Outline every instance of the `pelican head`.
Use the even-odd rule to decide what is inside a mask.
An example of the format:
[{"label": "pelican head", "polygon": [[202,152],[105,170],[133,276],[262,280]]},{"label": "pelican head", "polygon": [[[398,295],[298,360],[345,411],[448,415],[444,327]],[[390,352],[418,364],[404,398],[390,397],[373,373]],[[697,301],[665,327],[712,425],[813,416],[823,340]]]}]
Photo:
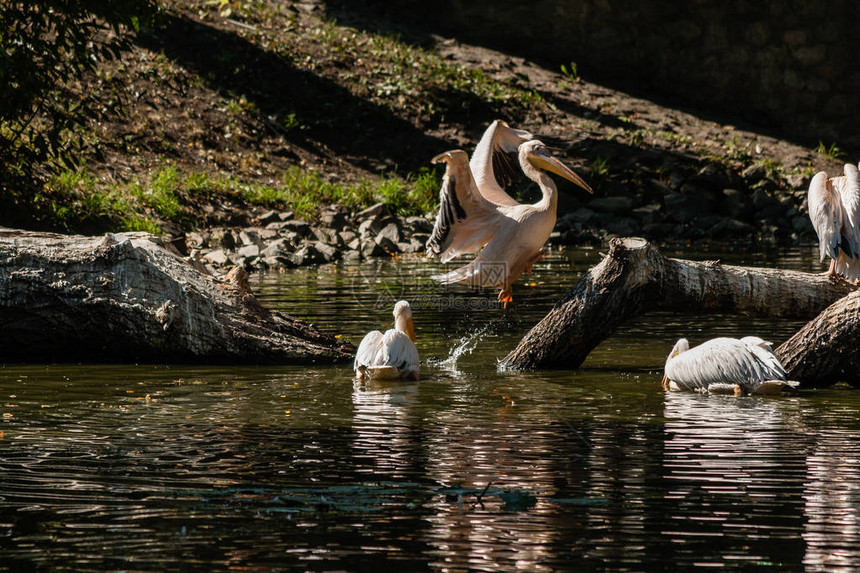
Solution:
[{"label": "pelican head", "polygon": [[[676,342],[668,356],[666,361],[666,365],[674,358],[680,354],[690,349],[689,341],[685,338],[681,338]],[[668,389],[669,379],[665,372],[665,365],[664,367],[664,375],[662,379],[661,384],[664,389]]]},{"label": "pelican head", "polygon": [[520,145],[519,150],[519,158],[524,171],[528,171],[530,166],[538,169],[542,169],[548,171],[565,178],[589,192],[593,194],[593,191],[587,183],[578,175],[551,154],[545,145],[538,140],[531,140]]},{"label": "pelican head", "polygon": [[395,318],[395,329],[405,333],[414,343],[416,340],[416,334],[412,316],[412,310],[410,305],[406,300],[401,300],[395,304],[393,313]]}]

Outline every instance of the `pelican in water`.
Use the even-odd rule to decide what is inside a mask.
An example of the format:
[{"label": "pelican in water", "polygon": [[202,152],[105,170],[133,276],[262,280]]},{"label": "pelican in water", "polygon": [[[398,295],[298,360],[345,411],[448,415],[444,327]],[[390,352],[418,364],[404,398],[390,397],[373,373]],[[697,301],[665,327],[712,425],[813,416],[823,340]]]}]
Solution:
[{"label": "pelican in water", "polygon": [[418,380],[419,374],[419,355],[414,342],[416,338],[411,307],[407,301],[398,301],[394,307],[395,326],[384,333],[377,331],[370,332],[363,339],[358,348],[354,363],[354,369],[359,379],[394,379],[403,378]]},{"label": "pelican in water", "polygon": [[[488,286],[501,288],[498,299],[507,306],[512,300],[512,283],[543,256],[543,247],[554,227],[556,219],[557,190],[553,181],[542,169],[560,175],[592,193],[591,188],[574,172],[550,154],[545,145],[538,140],[530,140],[519,145],[518,152],[519,164],[524,174],[539,185],[542,192],[542,199],[534,204],[519,204],[498,186],[491,191],[479,188],[465,152],[461,150],[448,151],[435,157],[433,163],[445,162],[447,166],[440,193],[440,206],[433,231],[426,245],[428,253],[439,257],[443,263],[459,255],[480,251],[477,257],[468,264],[445,274],[431,276],[435,280],[445,284],[464,283],[474,286]],[[494,178],[491,172],[489,177],[484,177],[485,184]],[[482,164],[486,165],[486,159],[481,159]]]},{"label": "pelican in water", "polygon": [[819,172],[811,180],[808,192],[808,206],[810,218],[818,236],[821,262],[829,255],[832,259],[826,275],[843,277],[852,282],[860,281],[860,173],[857,166],[845,163],[843,176],[828,178],[826,172]]},{"label": "pelican in water", "polygon": [[691,349],[688,339],[683,338],[678,340],[666,360],[662,385],[666,390],[692,390],[707,393],[732,393],[736,395],[757,394],[776,394],[790,390],[798,384],[786,381],[787,373],[771,349],[771,343],[754,336],[748,336],[740,339],[730,338],[717,338],[709,340]]}]

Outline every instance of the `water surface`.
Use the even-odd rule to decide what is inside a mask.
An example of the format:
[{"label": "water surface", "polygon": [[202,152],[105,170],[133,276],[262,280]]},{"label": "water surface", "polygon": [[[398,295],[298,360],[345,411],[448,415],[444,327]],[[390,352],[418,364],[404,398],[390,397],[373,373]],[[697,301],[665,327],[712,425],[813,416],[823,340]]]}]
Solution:
[{"label": "water surface", "polygon": [[[580,370],[499,374],[495,365],[585,270],[601,259],[599,248],[555,252],[515,289],[516,306],[504,312],[494,304],[495,293],[436,288],[427,278],[439,268],[416,258],[326,266],[255,277],[254,286],[267,306],[282,308],[357,343],[368,329],[390,327],[393,300],[413,301],[424,375],[419,383],[355,383],[350,367],[237,367],[45,365],[5,365],[0,370],[0,570],[357,570],[554,571],[563,569],[637,571],[704,567],[850,571],[860,560],[860,396],[845,387],[805,392],[790,398],[731,397],[661,392],[661,365],[676,338],[687,335],[694,344],[712,336],[757,334],[778,344],[791,335],[800,323],[725,316],[646,315],[599,346]],[[745,255],[715,248],[709,252],[685,252],[684,256],[818,271],[813,248]]]}]

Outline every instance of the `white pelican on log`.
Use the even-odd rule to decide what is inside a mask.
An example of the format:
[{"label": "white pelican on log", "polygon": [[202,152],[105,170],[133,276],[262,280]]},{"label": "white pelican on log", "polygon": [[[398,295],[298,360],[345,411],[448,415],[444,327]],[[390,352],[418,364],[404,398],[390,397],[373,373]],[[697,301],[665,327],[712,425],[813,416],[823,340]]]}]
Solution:
[{"label": "white pelican on log", "polygon": [[359,345],[354,362],[354,369],[359,379],[397,379],[402,378],[419,380],[419,354],[414,343],[416,339],[411,307],[407,301],[398,301],[394,307],[395,327],[384,332],[374,331],[367,334]]},{"label": "white pelican on log", "polygon": [[501,288],[498,299],[506,305],[512,301],[512,285],[520,275],[541,258],[544,252],[542,248],[552,231],[556,222],[557,190],[551,178],[540,169],[546,170],[566,178],[591,193],[591,188],[574,172],[550,154],[545,145],[536,139],[520,144],[518,154],[520,166],[526,176],[538,184],[542,192],[542,199],[534,204],[520,204],[499,188],[489,196],[478,187],[464,151],[456,150],[443,153],[433,159],[433,163],[446,162],[447,166],[440,193],[440,205],[434,228],[426,246],[428,253],[438,256],[443,263],[459,255],[481,251],[471,263],[445,274],[431,276],[435,280],[444,284],[458,283]]},{"label": "white pelican on log", "polygon": [[808,192],[808,206],[810,218],[819,238],[820,260],[822,263],[826,255],[832,258],[827,275],[838,275],[854,282],[860,281],[860,174],[857,167],[851,164],[844,164],[844,176],[829,178],[825,172],[819,172],[811,180]]},{"label": "white pelican on log", "polygon": [[666,360],[662,385],[666,390],[691,390],[709,393],[731,393],[736,395],[757,394],[777,394],[793,388],[798,383],[786,381],[787,373],[771,349],[771,343],[754,336],[748,336],[740,339],[730,338],[717,338],[709,340],[691,349],[688,339],[679,339]]}]

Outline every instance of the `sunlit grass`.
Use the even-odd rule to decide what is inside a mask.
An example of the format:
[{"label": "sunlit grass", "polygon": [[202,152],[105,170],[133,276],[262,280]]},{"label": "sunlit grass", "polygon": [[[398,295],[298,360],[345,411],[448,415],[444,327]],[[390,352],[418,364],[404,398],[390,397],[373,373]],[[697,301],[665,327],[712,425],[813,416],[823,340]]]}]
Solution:
[{"label": "sunlit grass", "polygon": [[68,232],[133,231],[161,232],[160,225],[169,222],[189,230],[206,225],[205,217],[193,207],[200,199],[212,203],[227,202],[293,211],[297,218],[313,221],[324,206],[334,203],[358,210],[379,202],[386,204],[392,212],[402,216],[431,214],[436,207],[440,182],[437,172],[426,169],[403,178],[389,173],[378,179],[363,178],[356,182],[340,182],[327,179],[318,173],[295,166],[285,171],[278,182],[272,185],[244,181],[228,176],[213,176],[198,172],[185,172],[171,164],[155,170],[141,180],[118,185],[99,181],[84,168],[62,171],[50,179],[38,201],[47,206],[49,223]]}]

